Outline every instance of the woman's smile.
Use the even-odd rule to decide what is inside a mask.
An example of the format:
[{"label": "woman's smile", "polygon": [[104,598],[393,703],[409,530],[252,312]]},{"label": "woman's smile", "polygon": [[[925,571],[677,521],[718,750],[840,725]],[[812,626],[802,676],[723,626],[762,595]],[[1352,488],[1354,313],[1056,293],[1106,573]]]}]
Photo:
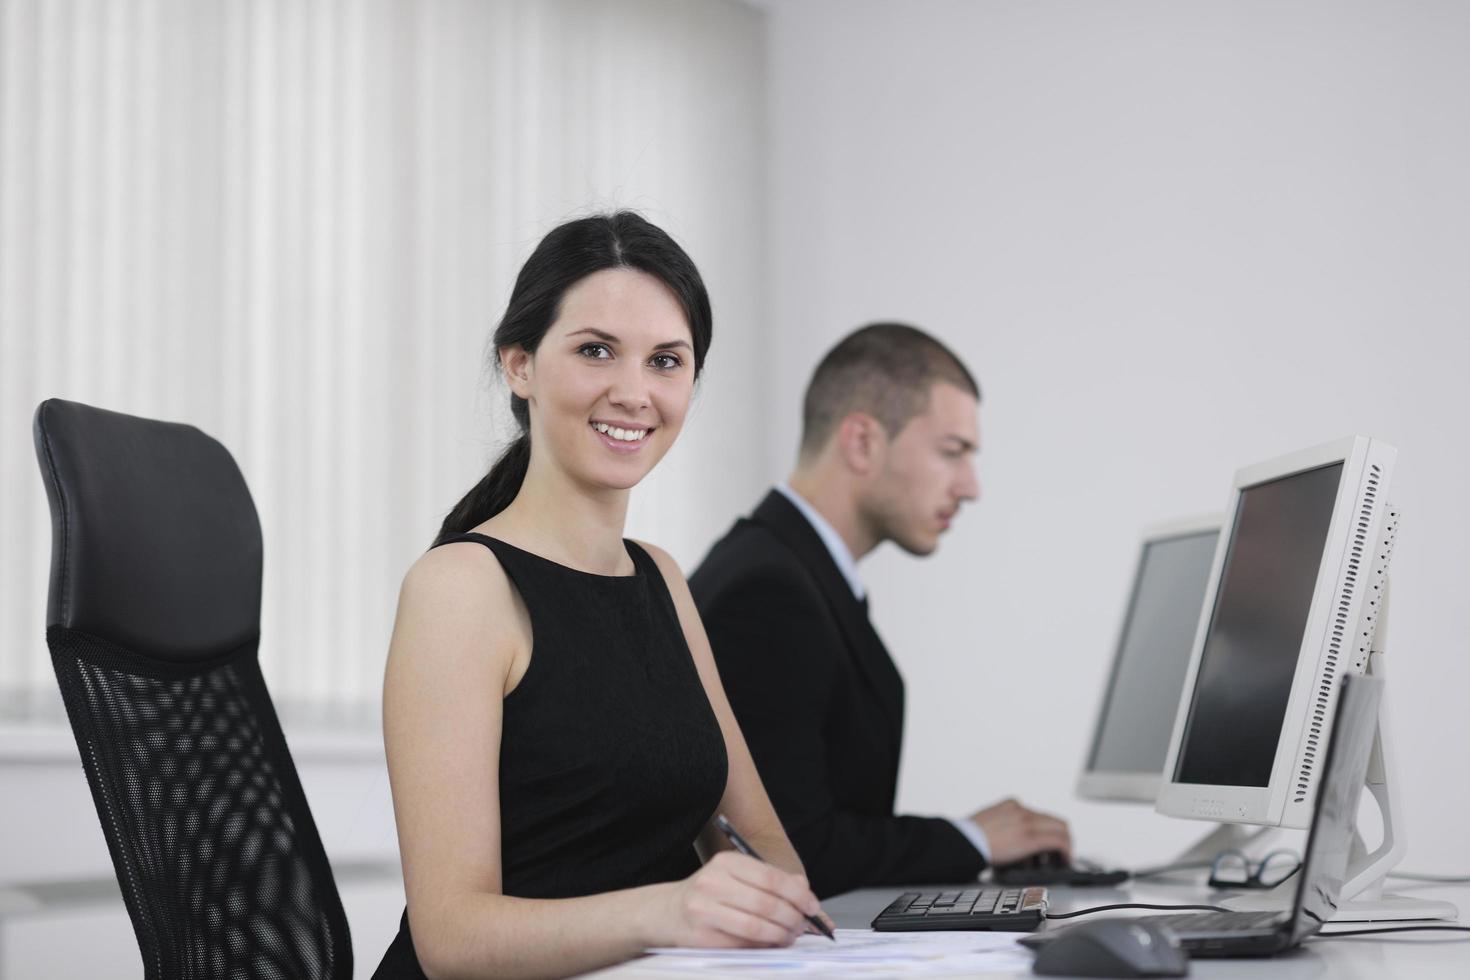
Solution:
[{"label": "woman's smile", "polygon": [[603,445],[614,452],[622,454],[635,453],[646,444],[655,428],[645,425],[638,425],[628,422],[593,420],[588,424]]}]

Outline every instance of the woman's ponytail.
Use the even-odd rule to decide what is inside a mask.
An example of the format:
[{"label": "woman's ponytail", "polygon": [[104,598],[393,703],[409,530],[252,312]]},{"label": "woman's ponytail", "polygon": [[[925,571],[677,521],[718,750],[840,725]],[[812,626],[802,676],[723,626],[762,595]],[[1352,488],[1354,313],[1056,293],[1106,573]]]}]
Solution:
[{"label": "woman's ponytail", "polygon": [[455,506],[446,517],[435,540],[435,544],[472,529],[505,509],[516,497],[524,481],[530,461],[530,433],[523,430],[518,438],[505,449],[487,474]]}]

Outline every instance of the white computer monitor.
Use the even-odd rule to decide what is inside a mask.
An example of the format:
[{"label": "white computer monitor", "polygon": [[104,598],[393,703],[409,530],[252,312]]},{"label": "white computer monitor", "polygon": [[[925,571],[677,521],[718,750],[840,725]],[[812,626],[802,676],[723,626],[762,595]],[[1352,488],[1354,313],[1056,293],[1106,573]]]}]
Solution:
[{"label": "white computer monitor", "polygon": [[1341,673],[1362,673],[1367,665],[1395,527],[1388,499],[1397,450],[1381,441],[1359,436],[1323,445],[1237,471],[1206,593],[1208,613],[1200,617],[1155,808],[1168,816],[1304,829],[1309,824],[1321,757],[1327,743]]},{"label": "white computer monitor", "polygon": [[1153,803],[1158,793],[1176,713],[1203,604],[1221,524],[1219,514],[1156,525],[1145,530],[1111,668],[1077,786],[1078,795],[1087,799]]}]

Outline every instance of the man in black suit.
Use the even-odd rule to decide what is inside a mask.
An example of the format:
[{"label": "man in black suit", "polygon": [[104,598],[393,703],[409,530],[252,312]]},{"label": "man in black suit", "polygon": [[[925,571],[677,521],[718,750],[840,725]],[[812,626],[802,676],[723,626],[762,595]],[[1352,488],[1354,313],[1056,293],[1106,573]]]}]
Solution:
[{"label": "man in black suit", "polygon": [[805,395],[800,459],[788,482],[771,490],[749,518],[739,519],[689,579],[723,682],[763,780],[819,897],[868,886],[973,881],[990,860],[1001,864],[1045,850],[1071,851],[1066,823],[1008,800],[959,820],[894,814],[904,710],[903,680],[868,618],[866,594],[855,563],[888,539],[914,555],[930,555],[962,504],[979,498],[973,459],[978,449],[978,385],[957,357],[937,340],[911,326],[880,322],[855,331],[830,351],[816,369]]}]

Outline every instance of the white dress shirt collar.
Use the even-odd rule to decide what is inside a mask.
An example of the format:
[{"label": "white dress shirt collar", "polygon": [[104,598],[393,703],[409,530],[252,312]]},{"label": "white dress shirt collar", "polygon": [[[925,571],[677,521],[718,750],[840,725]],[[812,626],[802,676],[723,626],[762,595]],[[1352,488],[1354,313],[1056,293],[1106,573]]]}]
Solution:
[{"label": "white dress shirt collar", "polygon": [[809,502],[785,483],[780,483],[775,488],[793,504],[818,534],[856,598],[861,601],[865,598],[865,588],[858,575],[856,563],[843,539]]}]

